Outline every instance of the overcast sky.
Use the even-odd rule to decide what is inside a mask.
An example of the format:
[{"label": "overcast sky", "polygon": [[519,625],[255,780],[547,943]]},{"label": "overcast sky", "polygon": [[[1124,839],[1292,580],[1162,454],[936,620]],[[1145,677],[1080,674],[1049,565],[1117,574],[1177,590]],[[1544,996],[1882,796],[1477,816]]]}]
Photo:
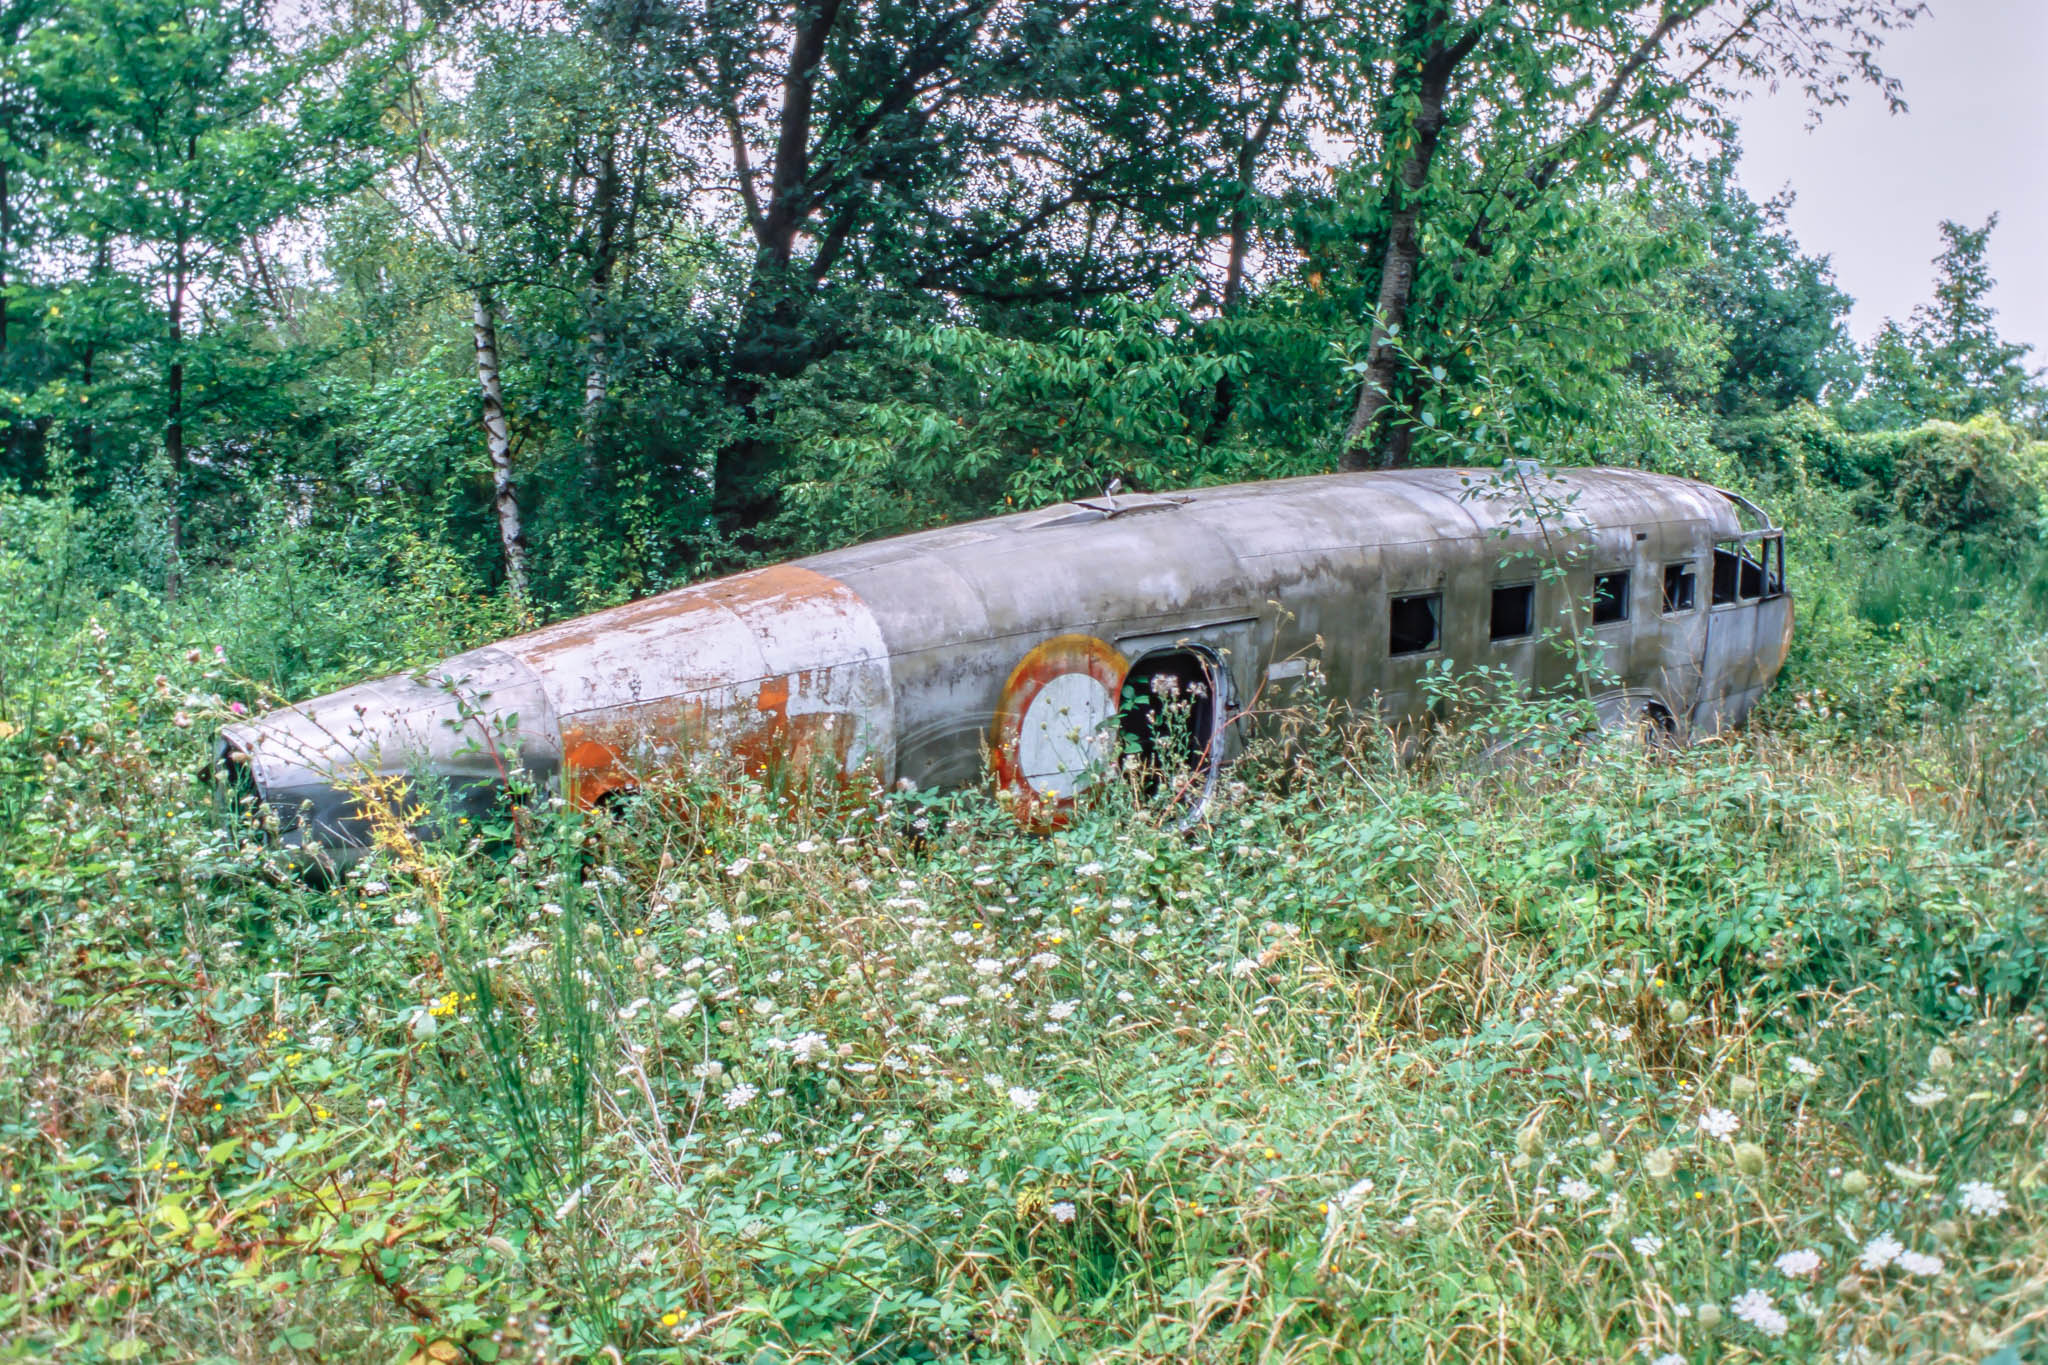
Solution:
[{"label": "overcast sky", "polygon": [[1933,10],[1912,29],[1893,36],[1879,60],[1902,80],[1910,112],[1893,116],[1874,92],[1859,91],[1849,106],[1827,111],[1817,131],[1805,131],[1807,110],[1796,91],[1757,96],[1742,108],[1744,184],[1759,200],[1788,185],[1798,194],[1788,222],[1806,252],[1831,255],[1838,284],[1857,300],[1850,327],[1866,343],[1888,315],[1904,320],[1914,305],[1929,298],[1942,218],[1977,226],[1994,210],[2001,216],[1987,258],[1998,285],[1991,298],[2004,336],[2036,346],[2029,365],[2048,365],[2048,0],[1932,0]]}]

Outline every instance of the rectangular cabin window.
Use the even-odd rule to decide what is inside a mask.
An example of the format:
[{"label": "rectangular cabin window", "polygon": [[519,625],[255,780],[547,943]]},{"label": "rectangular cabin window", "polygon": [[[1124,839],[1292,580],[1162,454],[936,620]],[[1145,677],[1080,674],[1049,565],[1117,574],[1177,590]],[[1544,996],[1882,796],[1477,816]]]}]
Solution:
[{"label": "rectangular cabin window", "polygon": [[1492,590],[1490,639],[1496,642],[1524,638],[1534,633],[1534,584],[1522,584],[1507,586],[1497,586]]},{"label": "rectangular cabin window", "polygon": [[1696,604],[1696,573],[1690,562],[1667,565],[1664,571],[1663,603],[1662,610],[1666,615],[1692,611]]},{"label": "rectangular cabin window", "polygon": [[1736,602],[1742,557],[1739,545],[1730,542],[1717,545],[1714,551],[1712,603],[1717,606]]},{"label": "rectangular cabin window", "polygon": [[1439,645],[1442,595],[1433,593],[1392,598],[1390,604],[1390,631],[1389,654],[1397,656],[1431,651]]},{"label": "rectangular cabin window", "polygon": [[1774,556],[1771,548],[1775,541],[1767,540],[1753,544],[1737,541],[1725,541],[1716,546],[1714,554],[1713,603],[1717,605],[1754,601],[1766,595],[1767,580],[1773,584],[1769,596],[1781,591],[1780,574],[1767,574],[1765,560]]},{"label": "rectangular cabin window", "polygon": [[1624,570],[1600,574],[1595,578],[1592,608],[1592,621],[1595,626],[1625,621],[1629,614],[1629,597],[1630,573]]}]

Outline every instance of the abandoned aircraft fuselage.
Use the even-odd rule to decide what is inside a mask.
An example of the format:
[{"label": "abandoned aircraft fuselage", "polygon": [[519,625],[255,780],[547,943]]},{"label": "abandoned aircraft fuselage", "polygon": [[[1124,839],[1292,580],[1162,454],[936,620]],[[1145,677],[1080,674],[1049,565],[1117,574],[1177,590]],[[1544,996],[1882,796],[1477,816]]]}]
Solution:
[{"label": "abandoned aircraft fuselage", "polygon": [[644,775],[722,756],[755,767],[817,768],[930,787],[973,784],[991,762],[997,782],[1036,803],[1063,802],[1099,778],[1127,689],[1192,684],[1200,760],[1212,771],[1238,749],[1241,721],[1307,696],[1306,687],[1397,721],[1425,711],[1424,675],[1432,666],[1489,667],[1540,690],[1570,681],[1573,639],[1597,645],[1612,684],[1600,699],[1603,714],[1656,723],[1680,741],[1738,723],[1779,672],[1793,616],[1783,580],[1782,534],[1750,503],[1697,481],[1616,468],[1552,472],[1426,469],[1319,477],[1075,503],[871,543],[672,591],[460,654],[422,672],[370,681],[224,730],[220,747],[280,818],[289,842],[344,848],[367,842],[366,822],[353,794],[364,776],[433,771],[463,799],[483,803],[515,764],[582,806],[634,788]]}]

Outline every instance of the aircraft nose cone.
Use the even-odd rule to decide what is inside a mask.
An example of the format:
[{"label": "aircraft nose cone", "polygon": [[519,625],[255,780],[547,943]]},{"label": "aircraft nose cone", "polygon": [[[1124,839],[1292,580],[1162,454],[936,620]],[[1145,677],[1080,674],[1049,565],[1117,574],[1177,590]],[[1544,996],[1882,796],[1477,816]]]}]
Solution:
[{"label": "aircraft nose cone", "polygon": [[[223,728],[215,744],[221,774],[232,787],[253,794],[275,821],[283,845],[330,857],[351,857],[371,844],[373,802],[442,805],[452,814],[480,815],[513,770],[523,768],[545,780],[559,759],[552,714],[531,671],[500,649],[489,648],[454,657],[419,673],[381,678]],[[431,771],[431,783],[416,781]]]}]

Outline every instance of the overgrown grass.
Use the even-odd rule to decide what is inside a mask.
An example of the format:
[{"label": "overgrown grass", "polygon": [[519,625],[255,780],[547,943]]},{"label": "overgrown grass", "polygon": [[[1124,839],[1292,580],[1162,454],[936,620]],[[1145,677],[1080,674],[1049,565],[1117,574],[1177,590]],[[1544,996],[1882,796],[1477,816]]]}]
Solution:
[{"label": "overgrown grass", "polygon": [[0,979],[0,1359],[1439,1360],[2036,1359],[2048,1332],[2048,1009],[2042,998],[2045,854],[2030,807],[2042,790],[2039,638],[2015,638],[2010,592],[1954,614],[1942,638],[1929,617],[1812,619],[1820,582],[1802,599],[1803,655],[1757,729],[1676,755],[1570,740],[1503,763],[1457,735],[1406,759],[1376,734],[1305,722],[1299,745],[1246,763],[1192,837],[1126,792],[1053,835],[1025,835],[996,800],[878,793],[831,806],[709,777],[600,818],[556,808],[422,842],[395,818],[375,859],[328,887],[284,873],[190,779],[203,718],[255,698],[233,646],[151,607],[38,625],[37,722],[5,740],[6,975]]}]

